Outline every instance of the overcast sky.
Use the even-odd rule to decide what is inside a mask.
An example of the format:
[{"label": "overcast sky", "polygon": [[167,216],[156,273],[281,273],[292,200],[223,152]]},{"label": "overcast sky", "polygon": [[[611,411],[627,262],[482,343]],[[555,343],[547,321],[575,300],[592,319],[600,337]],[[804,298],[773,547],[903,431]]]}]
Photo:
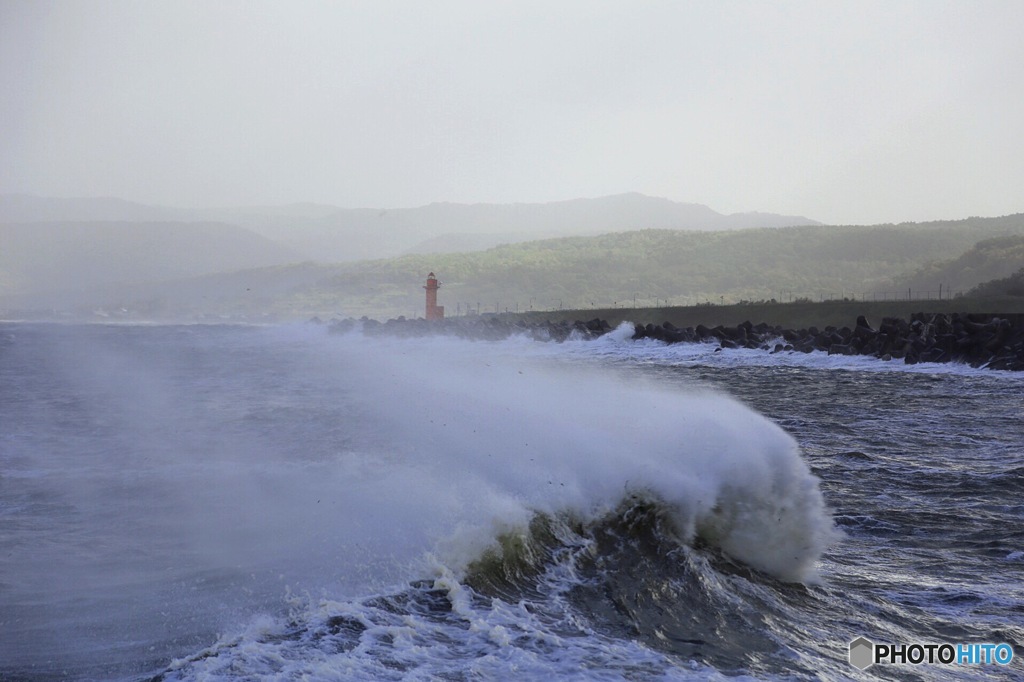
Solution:
[{"label": "overcast sky", "polygon": [[720,212],[761,211],[804,215],[831,223],[868,223],[1024,213],[1024,3],[1018,0],[797,2],[495,2],[337,2],[0,0],[0,191],[55,196],[108,196],[181,207],[316,202],[349,207],[400,208],[435,202],[543,202],[632,191],[710,206]]}]

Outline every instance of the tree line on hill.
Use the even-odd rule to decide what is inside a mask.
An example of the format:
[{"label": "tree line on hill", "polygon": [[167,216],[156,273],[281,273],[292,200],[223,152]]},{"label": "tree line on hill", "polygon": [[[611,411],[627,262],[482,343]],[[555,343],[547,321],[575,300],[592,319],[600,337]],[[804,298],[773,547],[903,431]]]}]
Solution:
[{"label": "tree line on hill", "polygon": [[497,312],[548,309],[573,309],[733,303],[743,301],[844,299],[949,298],[996,277],[1008,275],[1024,265],[1019,252],[1024,244],[1024,215],[1008,219],[979,219],[922,225],[858,227],[807,227],[715,233],[689,233],[655,230],[533,242],[504,246],[478,253],[422,256],[353,264],[318,282],[314,290],[324,303],[345,296],[353,306],[365,301],[365,309],[416,310],[420,303],[419,281],[426,272],[435,271],[444,283],[441,296],[449,311]]},{"label": "tree line on hill", "polygon": [[805,226],[713,231],[650,229],[519,242],[473,252],[412,254],[391,258],[342,263],[304,261],[296,251],[246,229],[220,223],[158,222],[0,223],[0,310],[92,311],[96,309],[141,318],[247,317],[306,318],[316,314],[380,318],[423,315],[423,285],[427,272],[436,272],[442,283],[439,300],[449,314],[564,309],[645,307],[777,300],[947,298],[962,292],[1018,294],[1024,258],[1024,213],[1011,216],[913,224],[862,226]]}]

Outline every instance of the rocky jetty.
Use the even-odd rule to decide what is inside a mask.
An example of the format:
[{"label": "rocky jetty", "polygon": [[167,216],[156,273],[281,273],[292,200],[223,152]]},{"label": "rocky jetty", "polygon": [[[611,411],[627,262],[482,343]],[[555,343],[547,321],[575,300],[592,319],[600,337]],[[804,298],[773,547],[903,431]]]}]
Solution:
[{"label": "rocky jetty", "polygon": [[[694,327],[678,328],[671,323],[635,325],[633,339],[653,339],[666,343],[710,343],[722,348],[760,349],[769,352],[826,352],[830,354],[869,356],[912,364],[923,362],[956,362],[995,369],[1024,371],[1024,315],[929,314],[916,312],[909,321],[899,318],[886,318],[875,328],[861,315],[853,327],[812,327],[796,330],[771,325],[746,322],[736,326]],[[432,320],[399,318],[381,322],[365,318],[359,320],[349,319],[331,322],[331,331],[341,333],[360,327],[365,335],[391,335],[409,337],[432,335],[446,335],[479,340],[499,340],[515,335],[524,335],[537,340],[562,342],[571,337],[586,339],[600,337],[613,329],[608,322],[597,318],[585,322],[551,321],[534,322],[497,316],[481,316]]]},{"label": "rocky jetty", "polygon": [[858,317],[854,327],[812,327],[796,330],[762,324],[755,325],[745,322],[735,327],[719,326],[709,328],[702,325],[680,329],[668,322],[661,325],[636,325],[633,339],[650,338],[670,343],[687,342],[717,343],[723,348],[750,348],[776,352],[805,352],[822,351],[833,354],[871,356],[885,360],[901,360],[907,364],[923,362],[958,362],[977,367],[1024,371],[1024,316],[959,315],[915,313],[908,321],[898,318],[884,318],[876,330],[862,315]]}]

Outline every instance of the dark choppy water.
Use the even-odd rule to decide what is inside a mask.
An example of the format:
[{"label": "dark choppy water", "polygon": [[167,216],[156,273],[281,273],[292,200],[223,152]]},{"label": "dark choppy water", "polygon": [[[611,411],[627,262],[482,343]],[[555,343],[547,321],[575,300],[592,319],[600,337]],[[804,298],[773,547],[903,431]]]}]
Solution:
[{"label": "dark choppy water", "polygon": [[0,679],[582,679],[945,679],[1024,678],[1021,657],[1008,666],[876,666],[861,674],[847,662],[848,643],[860,634],[879,642],[1007,642],[1024,655],[1024,377],[948,366],[901,366],[875,361],[634,343],[615,333],[598,341],[560,344],[387,340],[328,335],[323,328],[57,326],[5,324],[0,336]]}]

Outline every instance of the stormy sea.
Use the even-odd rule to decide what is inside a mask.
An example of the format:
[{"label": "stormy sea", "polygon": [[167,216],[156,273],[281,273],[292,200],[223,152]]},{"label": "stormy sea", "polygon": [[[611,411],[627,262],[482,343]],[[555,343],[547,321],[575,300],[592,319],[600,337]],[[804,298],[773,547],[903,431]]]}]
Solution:
[{"label": "stormy sea", "polygon": [[[444,337],[405,339],[331,333],[326,326],[2,324],[0,328],[0,676],[1,680],[715,680],[1024,679],[1024,375],[952,365],[904,364],[867,358],[717,349],[709,345],[632,341],[630,325],[597,339],[473,341]],[[875,643],[1007,644],[1016,655],[1010,662],[880,662],[862,670],[849,662],[850,643],[861,636]]]}]

